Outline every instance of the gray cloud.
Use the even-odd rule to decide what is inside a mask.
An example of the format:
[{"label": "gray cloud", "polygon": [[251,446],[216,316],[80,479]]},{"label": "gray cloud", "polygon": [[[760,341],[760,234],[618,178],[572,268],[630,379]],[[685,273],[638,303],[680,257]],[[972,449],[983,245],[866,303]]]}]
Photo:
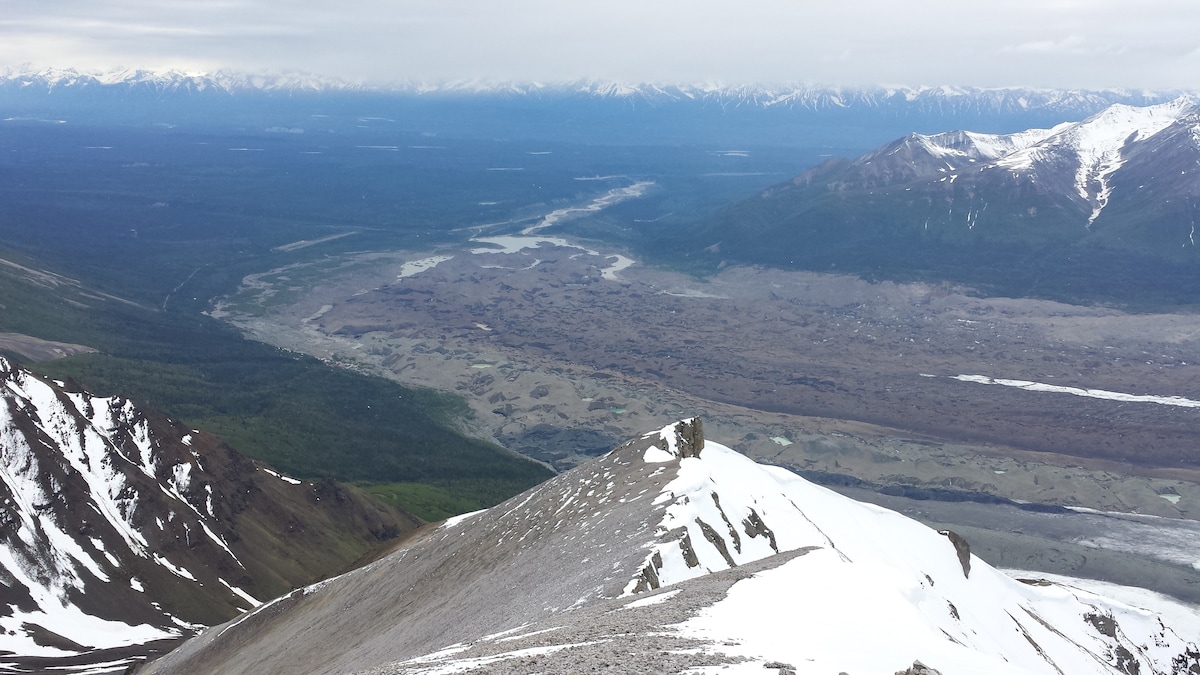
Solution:
[{"label": "gray cloud", "polygon": [[107,2],[6,0],[0,26],[0,67],[22,64],[101,70],[118,66],[185,69],[296,70],[380,83],[405,80],[487,79],[552,81],[579,78],[669,82],[806,82],[849,85],[876,84],[1075,87],[1200,88],[1200,4],[1187,0],[1143,0],[1136,8],[1124,0],[956,0],[845,0],[821,5],[791,0],[736,2],[729,0],[508,0],[362,0],[351,5],[323,0],[302,0],[287,4],[262,0],[184,0]]}]

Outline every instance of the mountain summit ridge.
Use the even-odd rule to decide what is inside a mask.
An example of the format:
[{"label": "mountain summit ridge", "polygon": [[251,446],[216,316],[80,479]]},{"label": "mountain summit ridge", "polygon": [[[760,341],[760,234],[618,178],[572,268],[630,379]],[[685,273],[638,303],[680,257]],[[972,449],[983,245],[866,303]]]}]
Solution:
[{"label": "mountain summit ridge", "polygon": [[731,672],[761,673],[764,667],[807,672],[896,672],[918,660],[945,673],[1185,673],[1200,666],[1200,649],[1184,635],[1200,634],[1200,625],[1169,628],[1152,613],[1050,582],[1013,580],[970,554],[960,537],[927,528],[887,509],[855,502],[776,467],[763,466],[704,436],[696,420],[684,420],[645,435],[492,509],[451,519],[418,537],[390,556],[335,579],[287,595],[222,627],[211,628],[148,668],[153,673],[276,671],[323,673],[558,672],[605,663],[627,672],[678,672],[720,667]]}]

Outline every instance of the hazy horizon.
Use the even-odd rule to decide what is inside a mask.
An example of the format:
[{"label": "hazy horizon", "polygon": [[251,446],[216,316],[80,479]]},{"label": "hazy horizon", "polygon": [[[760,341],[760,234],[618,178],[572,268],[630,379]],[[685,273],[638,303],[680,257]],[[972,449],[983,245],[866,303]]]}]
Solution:
[{"label": "hazy horizon", "polygon": [[871,0],[856,0],[823,7],[773,0],[749,5],[722,0],[639,2],[631,1],[557,3],[529,0],[500,4],[471,0],[452,4],[424,0],[396,3],[367,0],[351,12],[324,0],[310,0],[281,9],[262,0],[154,3],[130,0],[102,4],[17,2],[8,3],[0,27],[0,69],[57,67],[97,73],[123,68],[196,72],[297,72],[380,86],[409,82],[480,80],[506,82],[553,82],[586,79],[669,84],[763,84],[808,83],[824,86],[951,86],[993,88],[1196,90],[1200,82],[1200,5],[1150,0],[1133,10],[1117,0],[989,3],[934,0],[900,4]]}]

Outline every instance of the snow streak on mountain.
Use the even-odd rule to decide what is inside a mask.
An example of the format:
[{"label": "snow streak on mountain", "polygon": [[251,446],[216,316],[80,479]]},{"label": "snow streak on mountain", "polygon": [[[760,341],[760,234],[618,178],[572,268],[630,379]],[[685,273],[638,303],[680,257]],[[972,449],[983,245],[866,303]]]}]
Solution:
[{"label": "snow streak on mountain", "polygon": [[[1045,173],[1065,161],[1075,166],[1074,183],[1075,193],[1092,207],[1086,223],[1090,226],[1108,203],[1112,190],[1111,177],[1124,163],[1128,146],[1145,141],[1188,117],[1196,118],[1195,106],[1189,99],[1180,98],[1168,103],[1141,108],[1124,105],[1115,105],[1080,123],[1063,125],[1047,132],[1044,138],[1037,138],[1040,132],[992,137],[996,143],[1010,142],[1011,150],[992,157],[997,167],[1010,170],[1016,175],[1035,176],[1040,166]],[[1032,143],[1012,142],[1017,138],[1023,141],[1038,139]]]},{"label": "snow streak on mountain", "polygon": [[719,444],[705,441],[699,420],[688,420],[649,434],[494,508],[448,521],[384,559],[331,581],[295,592],[224,626],[210,629],[151,667],[151,672],[488,673],[563,672],[606,664],[623,672],[719,672],[894,673],[919,662],[945,673],[1184,673],[1200,667],[1199,625],[1166,626],[1152,613],[1065,586],[1008,578],[971,554],[968,543],[953,532],[936,532],[891,511],[852,501],[778,468],[760,465]]}]

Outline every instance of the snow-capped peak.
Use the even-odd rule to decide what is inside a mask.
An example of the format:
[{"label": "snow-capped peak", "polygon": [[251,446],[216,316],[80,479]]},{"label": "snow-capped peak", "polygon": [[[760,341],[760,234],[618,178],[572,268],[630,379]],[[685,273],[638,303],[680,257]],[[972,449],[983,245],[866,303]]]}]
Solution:
[{"label": "snow-capped peak", "polygon": [[1139,107],[1116,104],[1063,133],[1065,142],[1072,146],[1079,157],[1079,167],[1076,172],[1076,188],[1080,196],[1094,205],[1088,221],[1089,227],[1107,204],[1111,193],[1109,178],[1123,163],[1122,151],[1126,144],[1153,136],[1164,129],[1193,107],[1193,103],[1184,96],[1173,101],[1155,106]]},{"label": "snow-capped peak", "polygon": [[958,165],[962,165],[961,160],[985,162],[993,161],[1034,145],[1067,128],[1070,124],[1063,124],[1050,129],[1033,129],[1010,134],[987,134],[968,131],[956,131],[927,136],[914,134],[932,155],[955,158],[959,160]]},{"label": "snow-capped peak", "polygon": [[[90,399],[64,393],[0,357],[0,497],[11,534],[0,539],[0,573],[4,573],[6,587],[29,598],[11,606],[7,615],[0,618],[0,646],[8,652],[30,656],[65,656],[70,650],[39,643],[35,630],[49,630],[86,649],[122,647],[181,635],[179,628],[128,623],[83,612],[70,599],[95,583],[110,583],[120,556],[150,557],[146,539],[134,524],[138,495],[126,478],[124,465],[130,461],[116,448],[126,440],[134,447],[147,438],[145,427],[135,423],[110,436],[86,420],[90,415],[103,420],[113,432],[118,419],[129,417],[121,402],[110,399]],[[67,510],[86,513],[82,529],[67,516]],[[74,491],[85,486],[84,503],[71,505],[66,499],[82,499]],[[57,457],[48,456],[43,447],[57,447]],[[30,424],[36,425],[36,433],[27,433]]]},{"label": "snow-capped peak", "polygon": [[[779,468],[759,464],[711,440],[695,453],[673,452],[679,464],[677,474],[654,501],[667,504],[642,575],[626,588],[631,593],[674,584],[790,551],[801,554],[732,588],[728,597],[681,626],[683,633],[741,646],[724,649],[735,656],[769,655],[783,661],[812,664],[805,672],[893,672],[904,653],[947,673],[1100,673],[1129,672],[1174,673],[1176,657],[1194,651],[1193,635],[1166,629],[1155,615],[1085,592],[1052,585],[1032,585],[1012,579],[971,554],[965,539],[950,531],[937,532],[885,508],[855,502]],[[672,447],[686,447],[687,423],[665,428],[657,434]],[[646,452],[649,462],[662,459],[653,449]]]}]

